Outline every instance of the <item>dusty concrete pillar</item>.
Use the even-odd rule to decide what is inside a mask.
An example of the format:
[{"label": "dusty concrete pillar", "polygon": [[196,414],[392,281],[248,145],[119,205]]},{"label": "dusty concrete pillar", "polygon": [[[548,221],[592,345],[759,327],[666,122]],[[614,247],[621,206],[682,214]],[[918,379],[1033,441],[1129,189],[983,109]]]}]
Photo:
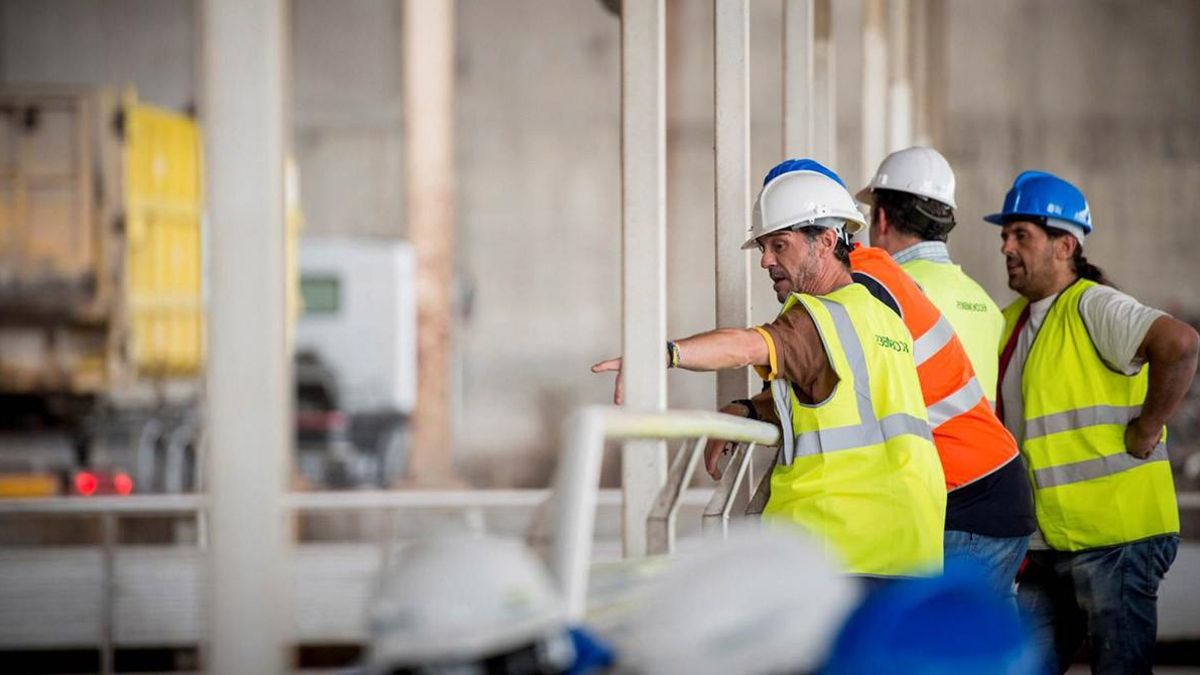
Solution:
[{"label": "dusty concrete pillar", "polygon": [[782,158],[808,157],[812,154],[814,110],[814,0],[784,0],[782,52],[783,64],[783,112],[783,139]]},{"label": "dusty concrete pillar", "polygon": [[214,673],[281,673],[291,665],[285,654],[291,622],[287,556],[290,546],[282,499],[288,467],[293,424],[291,414],[291,355],[287,343],[284,194],[286,55],[285,11],[281,0],[209,0],[202,5],[203,124],[206,135],[206,187],[210,232],[207,402],[210,547],[209,652],[205,668]]},{"label": "dusty concrete pillar", "polygon": [[413,485],[433,487],[454,483],[451,390],[453,379],[451,364],[454,312],[453,279],[455,238],[454,111],[454,3],[441,0],[405,0],[403,19],[403,56],[407,191],[406,197],[408,229],[417,260],[418,365],[414,428],[409,478]]},{"label": "dusty concrete pillar", "polygon": [[909,0],[888,0],[887,10],[888,14],[887,37],[888,63],[887,61],[888,83],[887,110],[888,120],[887,152],[892,152],[911,146],[913,133],[913,108],[909,43]]},{"label": "dusty concrete pillar", "polygon": [[918,47],[922,49],[924,60],[925,86],[922,87],[921,102],[924,139],[927,144],[941,148],[945,132],[945,122],[947,102],[947,94],[946,85],[949,77],[947,45],[949,40],[948,19],[948,9],[946,0],[925,0],[927,4],[924,26],[925,30],[925,38]]},{"label": "dusty concrete pillar", "polygon": [[929,70],[928,48],[929,32],[929,0],[910,0],[908,47],[908,51],[912,104],[912,125],[913,145],[930,145],[929,114],[928,106]]},{"label": "dusty concrete pillar", "polygon": [[[751,320],[750,279],[750,255],[740,249],[748,231],[751,203],[750,181],[749,30],[749,0],[714,0],[714,109],[715,133],[714,154],[715,198],[716,326],[747,327]],[[730,401],[747,398],[752,390],[750,369],[720,371],[717,375],[717,404],[722,405]]]},{"label": "dusty concrete pillar", "polygon": [[863,67],[862,92],[862,146],[860,183],[865,184],[869,182],[876,168],[886,154],[887,134],[887,100],[888,96],[886,28],[887,12],[887,0],[863,0],[862,49]]},{"label": "dusty concrete pillar", "polygon": [[[666,409],[666,252],[665,7],[663,0],[644,0],[623,3],[621,25],[622,122],[621,129],[623,354],[624,364],[625,407],[638,410],[655,411]],[[665,444],[657,441],[628,442],[622,450],[623,524],[623,547],[625,556],[640,556],[646,553],[646,517],[665,478],[667,462]]]},{"label": "dusty concrete pillar", "polygon": [[833,16],[832,0],[815,0],[814,10],[813,101],[813,134],[812,157],[830,166],[837,166],[837,105],[836,53],[833,35]]}]

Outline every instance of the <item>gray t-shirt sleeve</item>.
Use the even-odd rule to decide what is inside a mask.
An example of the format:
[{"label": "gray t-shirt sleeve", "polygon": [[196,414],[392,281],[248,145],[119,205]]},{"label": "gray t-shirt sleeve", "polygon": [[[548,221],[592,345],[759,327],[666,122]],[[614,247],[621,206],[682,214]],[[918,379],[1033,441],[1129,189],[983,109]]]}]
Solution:
[{"label": "gray t-shirt sleeve", "polygon": [[1132,297],[1111,287],[1098,285],[1086,290],[1080,300],[1079,310],[1083,321],[1101,358],[1113,369],[1128,375],[1136,374],[1144,364],[1144,359],[1137,358],[1136,354],[1152,323],[1167,313],[1142,304]]}]

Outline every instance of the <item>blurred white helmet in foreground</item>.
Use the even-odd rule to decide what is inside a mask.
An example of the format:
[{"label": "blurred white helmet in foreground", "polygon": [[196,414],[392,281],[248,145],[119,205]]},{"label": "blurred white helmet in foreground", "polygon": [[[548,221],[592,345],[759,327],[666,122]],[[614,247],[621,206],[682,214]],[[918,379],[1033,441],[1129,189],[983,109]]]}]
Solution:
[{"label": "blurred white helmet in foreground", "polygon": [[621,671],[652,675],[668,673],[753,675],[814,670],[821,665],[842,623],[857,603],[858,591],[855,583],[842,575],[817,547],[791,531],[749,530],[734,534],[727,540],[712,540],[669,571],[645,596],[630,621],[627,642],[619,656]]},{"label": "blurred white helmet in foreground", "polygon": [[559,597],[541,563],[519,542],[493,538],[461,536],[419,541],[403,549],[385,578],[369,612],[371,643],[367,663],[370,673],[451,673],[459,675],[493,672],[527,675],[567,672],[575,656]]}]

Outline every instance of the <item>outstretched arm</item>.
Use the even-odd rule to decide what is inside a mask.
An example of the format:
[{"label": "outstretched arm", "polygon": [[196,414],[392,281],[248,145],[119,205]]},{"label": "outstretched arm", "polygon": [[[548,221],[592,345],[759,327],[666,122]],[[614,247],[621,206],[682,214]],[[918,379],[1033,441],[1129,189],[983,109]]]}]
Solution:
[{"label": "outstretched arm", "polygon": [[[770,352],[764,336],[755,329],[720,328],[677,341],[679,359],[675,366],[692,371],[714,371],[740,368],[753,365],[769,366]],[[621,371],[622,359],[618,357],[597,363],[591,369],[593,373],[618,372],[614,394],[614,403],[621,404],[623,399]],[[671,367],[669,354],[664,347],[664,365]]]},{"label": "outstretched arm", "polygon": [[677,367],[693,371],[714,371],[743,368],[749,366],[768,366],[769,350],[762,334],[755,329],[737,329],[723,328],[689,337],[677,342],[680,357]]}]

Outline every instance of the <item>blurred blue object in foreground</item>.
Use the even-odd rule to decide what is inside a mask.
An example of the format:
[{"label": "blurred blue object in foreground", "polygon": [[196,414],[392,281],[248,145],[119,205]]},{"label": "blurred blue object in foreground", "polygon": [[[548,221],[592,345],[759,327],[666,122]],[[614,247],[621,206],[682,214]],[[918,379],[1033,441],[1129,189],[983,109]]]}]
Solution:
[{"label": "blurred blue object in foreground", "polygon": [[575,651],[576,657],[575,662],[568,671],[568,675],[583,675],[587,673],[603,672],[614,665],[615,661],[613,647],[605,641],[587,629],[580,627],[572,627],[569,632]]},{"label": "blurred blue object in foreground", "polygon": [[823,675],[864,675],[884,672],[929,675],[968,673],[979,675],[1030,675],[1039,672],[1039,658],[1011,600],[998,596],[989,583],[985,571],[968,560],[950,560],[941,577],[898,581],[872,593],[848,619],[834,645]]}]

